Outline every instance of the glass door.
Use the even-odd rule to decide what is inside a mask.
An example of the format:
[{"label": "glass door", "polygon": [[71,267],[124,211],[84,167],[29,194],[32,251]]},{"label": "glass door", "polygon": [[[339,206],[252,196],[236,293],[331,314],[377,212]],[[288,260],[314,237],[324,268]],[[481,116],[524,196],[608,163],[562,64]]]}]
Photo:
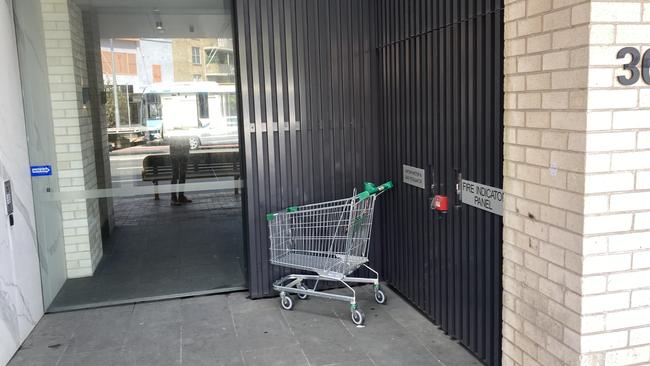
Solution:
[{"label": "glass door", "polygon": [[131,5],[105,0],[69,1],[67,7],[43,7],[38,0],[15,2],[19,46],[32,165],[50,167],[50,174],[33,176],[45,305],[55,311],[185,295],[245,289],[246,285],[244,251],[239,132],[231,7],[229,2],[215,2],[206,10],[204,1],[179,1],[160,8],[155,0]]}]

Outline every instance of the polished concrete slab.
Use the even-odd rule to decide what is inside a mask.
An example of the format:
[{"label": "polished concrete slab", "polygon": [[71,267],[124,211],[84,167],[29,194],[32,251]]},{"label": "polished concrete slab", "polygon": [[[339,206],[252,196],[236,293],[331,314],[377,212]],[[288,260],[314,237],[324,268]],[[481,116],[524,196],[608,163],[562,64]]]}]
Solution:
[{"label": "polished concrete slab", "polygon": [[44,317],[11,362],[9,366],[65,366],[80,365],[114,366],[217,365],[280,366],[355,365],[360,366],[405,365],[468,366],[481,364],[461,346],[443,334],[439,329],[393,292],[387,289],[388,303],[380,306],[373,301],[370,287],[358,288],[360,306],[366,314],[367,320],[365,327],[357,327],[350,321],[348,304],[331,300],[313,298],[297,301],[293,311],[281,310],[278,298],[248,300],[246,292],[188,298],[60,313],[48,314]]},{"label": "polished concrete slab", "polygon": [[59,311],[85,307],[126,302],[136,299],[170,296],[177,294],[211,291],[220,289],[245,288],[245,262],[243,254],[243,233],[241,196],[231,191],[199,192],[187,193],[194,202],[180,206],[170,206],[170,196],[164,194],[160,200],[154,200],[152,196],[121,198],[114,199],[115,227],[112,233],[103,243],[104,256],[92,277],[67,280],[48,311]]}]

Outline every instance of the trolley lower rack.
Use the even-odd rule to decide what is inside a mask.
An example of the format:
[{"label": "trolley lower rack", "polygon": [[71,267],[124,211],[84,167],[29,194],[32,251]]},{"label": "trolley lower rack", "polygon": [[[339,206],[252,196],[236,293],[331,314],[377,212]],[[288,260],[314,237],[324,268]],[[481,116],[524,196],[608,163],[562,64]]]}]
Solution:
[{"label": "trolley lower rack", "polygon": [[[345,276],[339,279],[330,278],[318,275],[296,274],[291,274],[283,277],[274,282],[273,286],[274,290],[279,291],[282,308],[286,310],[292,310],[294,305],[294,301],[290,295],[295,293],[300,300],[304,300],[311,296],[343,301],[350,303],[350,308],[352,321],[357,325],[362,325],[365,321],[365,315],[358,305],[356,299],[356,291],[348,284],[355,283],[373,284],[374,296],[375,301],[379,304],[386,304],[386,297],[380,286],[379,281],[378,273],[365,264],[363,265],[378,276],[374,278],[349,277]],[[316,288],[320,281],[339,281],[343,284],[351,291],[352,295],[350,296],[328,292],[318,291]],[[305,279],[315,281],[314,288],[309,288],[304,283]]]}]

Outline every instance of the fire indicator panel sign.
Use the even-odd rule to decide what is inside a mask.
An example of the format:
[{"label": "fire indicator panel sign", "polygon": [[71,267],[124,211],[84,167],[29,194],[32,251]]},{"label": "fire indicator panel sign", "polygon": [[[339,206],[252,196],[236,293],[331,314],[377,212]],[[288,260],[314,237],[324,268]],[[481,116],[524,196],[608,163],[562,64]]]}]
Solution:
[{"label": "fire indicator panel sign", "polygon": [[502,189],[497,188],[466,180],[462,180],[461,195],[463,203],[498,215],[503,217],[503,204],[504,194]]}]

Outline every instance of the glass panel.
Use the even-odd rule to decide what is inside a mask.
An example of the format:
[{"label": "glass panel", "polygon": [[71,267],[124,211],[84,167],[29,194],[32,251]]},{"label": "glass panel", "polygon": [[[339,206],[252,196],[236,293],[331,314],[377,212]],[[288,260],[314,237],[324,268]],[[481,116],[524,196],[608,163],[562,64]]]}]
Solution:
[{"label": "glass panel", "polygon": [[[246,286],[241,195],[239,134],[230,6],[225,2],[212,9],[202,9],[204,2],[183,0],[183,6],[146,12],[107,0],[71,1],[68,8],[41,7],[39,0],[26,0],[16,7],[17,27],[23,32],[19,38],[23,82],[27,84],[26,110],[34,106],[35,111],[27,111],[30,141],[40,141],[29,153],[33,165],[52,165],[54,174],[48,177],[34,177],[39,239],[46,306],[58,310],[185,294],[241,289]],[[69,37],[72,49],[61,46],[52,37]],[[50,27],[67,30],[53,33],[47,31]],[[214,61],[207,56],[207,50],[213,50]],[[201,54],[206,55],[206,65],[201,65]]]},{"label": "glass panel", "polygon": [[[199,118],[210,118],[209,115],[209,110],[208,93],[206,92],[199,92],[197,94],[198,110]],[[216,99],[219,97],[215,95],[214,98]],[[224,118],[227,115],[223,115]]]}]

